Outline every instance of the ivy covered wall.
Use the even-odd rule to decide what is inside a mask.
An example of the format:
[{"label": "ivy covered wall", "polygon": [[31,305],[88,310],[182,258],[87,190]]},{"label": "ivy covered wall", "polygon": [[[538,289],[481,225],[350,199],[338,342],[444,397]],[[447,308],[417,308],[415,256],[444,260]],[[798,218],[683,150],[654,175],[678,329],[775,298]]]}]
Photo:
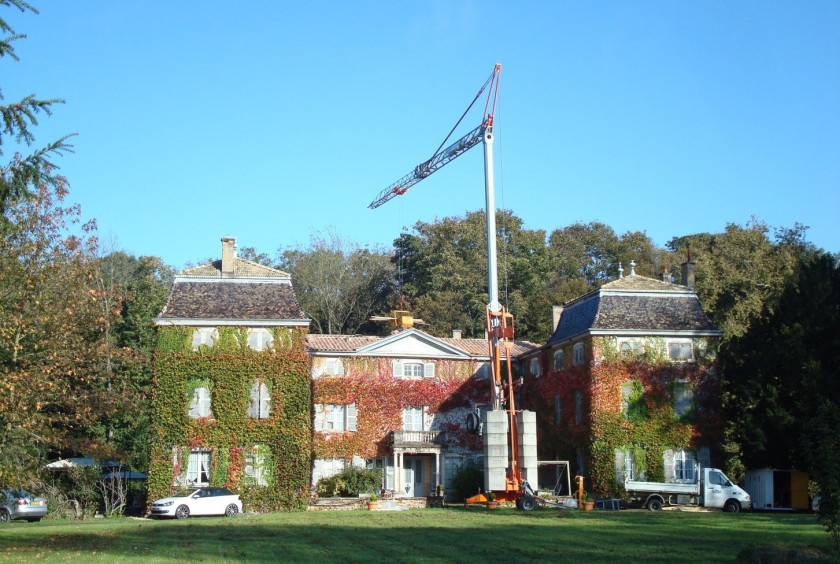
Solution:
[{"label": "ivy covered wall", "polygon": [[489,382],[472,376],[479,364],[473,361],[457,361],[441,360],[435,361],[435,378],[407,379],[393,377],[392,358],[344,358],[344,376],[324,376],[313,379],[313,402],[317,404],[345,404],[356,403],[357,417],[357,431],[315,432],[313,449],[315,458],[350,458],[355,455],[364,459],[392,455],[390,432],[402,429],[402,408],[427,406],[436,429],[446,432],[448,449],[481,451],[482,447],[480,436],[467,432],[465,425],[466,413],[476,404],[489,404]]},{"label": "ivy covered wall", "polygon": [[[156,499],[170,494],[186,466],[190,450],[196,448],[209,450],[211,458],[210,483],[240,492],[247,509],[267,510],[305,506],[310,477],[312,422],[312,407],[308,357],[305,352],[305,330],[298,328],[273,328],[273,345],[264,351],[255,351],[247,347],[247,328],[220,327],[213,347],[203,346],[194,351],[191,344],[194,327],[163,327],[159,329],[152,389],[152,418],[150,436],[149,499]],[[264,383],[270,395],[270,416],[262,420],[248,416],[251,389],[255,381]],[[212,409],[210,417],[188,417],[189,402],[196,387],[209,387]],[[267,484],[261,487],[243,478],[246,459],[256,448],[262,458]]]},{"label": "ivy covered wall", "polygon": [[[616,481],[616,449],[633,451],[636,462],[649,480],[660,481],[664,479],[663,456],[666,449],[711,447],[713,461],[719,453],[723,430],[720,408],[720,388],[715,368],[713,343],[705,339],[695,339],[694,346],[698,353],[695,362],[670,362],[653,339],[648,343],[645,352],[632,355],[620,354],[613,338],[597,337],[586,341],[586,363],[570,367],[571,345],[564,349],[565,368],[544,370],[542,376],[526,379],[524,396],[527,407],[537,412],[539,459],[569,459],[574,473],[577,453],[582,452],[586,475],[595,494],[607,496],[622,496],[623,485]],[[674,392],[676,384],[688,386],[693,392],[694,407],[678,417],[674,410]],[[552,367],[547,351],[542,360],[544,367]],[[580,395],[581,411],[578,419],[575,395]],[[560,420],[554,403],[557,395],[560,399]],[[626,386],[630,393],[626,400],[621,386]]]}]

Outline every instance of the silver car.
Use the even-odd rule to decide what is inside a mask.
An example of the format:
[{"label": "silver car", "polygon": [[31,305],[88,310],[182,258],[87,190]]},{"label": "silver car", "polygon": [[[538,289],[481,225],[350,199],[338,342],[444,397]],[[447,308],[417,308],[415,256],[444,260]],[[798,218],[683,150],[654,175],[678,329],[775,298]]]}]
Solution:
[{"label": "silver car", "polygon": [[0,524],[11,522],[13,520],[27,520],[31,522],[36,522],[46,515],[48,511],[47,500],[22,490],[0,490]]}]

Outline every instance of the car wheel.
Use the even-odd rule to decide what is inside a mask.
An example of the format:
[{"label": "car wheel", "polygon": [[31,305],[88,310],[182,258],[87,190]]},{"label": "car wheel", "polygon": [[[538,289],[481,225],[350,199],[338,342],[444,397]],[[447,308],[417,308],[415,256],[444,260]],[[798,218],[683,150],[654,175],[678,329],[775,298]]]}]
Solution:
[{"label": "car wheel", "polygon": [[740,504],[734,500],[730,500],[725,503],[723,510],[729,513],[738,513],[740,510]]},{"label": "car wheel", "polygon": [[181,505],[177,507],[175,513],[175,517],[179,519],[184,519],[190,516],[190,512],[189,508],[185,505]]},{"label": "car wheel", "polygon": [[0,523],[7,523],[11,521],[10,513],[9,513],[7,509],[3,508],[4,509],[0,509]]},{"label": "car wheel", "polygon": [[236,516],[239,511],[238,506],[234,504],[230,504],[226,507],[225,512],[225,516],[230,517]]},{"label": "car wheel", "polygon": [[655,498],[654,499],[650,499],[647,504],[649,510],[652,511],[660,511],[662,508],[662,503],[659,499]]},{"label": "car wheel", "polygon": [[524,511],[530,511],[534,510],[537,506],[537,501],[530,495],[527,494],[520,496],[517,500],[519,508]]}]

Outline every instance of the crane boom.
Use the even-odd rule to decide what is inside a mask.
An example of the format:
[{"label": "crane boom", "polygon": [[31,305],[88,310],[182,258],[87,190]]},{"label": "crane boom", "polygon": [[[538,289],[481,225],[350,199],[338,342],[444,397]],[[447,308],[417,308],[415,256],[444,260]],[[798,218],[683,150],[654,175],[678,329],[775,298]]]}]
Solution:
[{"label": "crane boom", "polygon": [[[481,124],[442,151],[438,149],[432,157],[416,166],[413,171],[404,176],[381,191],[368,207],[370,209],[375,209],[396,196],[407,193],[408,189],[444,166],[485,139],[485,133],[492,132],[493,120],[498,89],[498,81],[502,66],[498,63],[494,68],[493,72],[476,95],[472,102],[456,124],[457,126],[475,102],[489,85],[490,87]],[[441,146],[446,143],[445,139]]]},{"label": "crane boom", "polygon": [[403,194],[411,187],[438,170],[451,161],[481,142],[486,128],[486,122],[482,124],[455,142],[432,158],[416,166],[413,171],[398,180],[381,191],[376,198],[368,207],[373,210],[396,196]]}]

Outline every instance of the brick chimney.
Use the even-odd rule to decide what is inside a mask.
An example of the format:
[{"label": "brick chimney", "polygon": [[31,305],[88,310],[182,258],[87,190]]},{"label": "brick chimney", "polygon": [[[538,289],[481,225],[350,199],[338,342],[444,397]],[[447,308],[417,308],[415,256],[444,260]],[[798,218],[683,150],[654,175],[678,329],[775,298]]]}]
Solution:
[{"label": "brick chimney", "polygon": [[221,273],[222,277],[234,277],[234,260],[236,255],[235,251],[236,247],[236,241],[235,237],[229,236],[225,236],[221,238],[222,246],[222,264]]},{"label": "brick chimney", "polygon": [[687,258],[686,262],[682,263],[681,268],[682,282],[688,289],[695,290],[695,263],[691,260],[690,246],[687,249]]},{"label": "brick chimney", "polygon": [[668,267],[665,267],[663,272],[662,275],[662,281],[665,282],[670,283],[674,280],[672,280],[672,276],[669,271]]},{"label": "brick chimney", "polygon": [[561,305],[557,306],[552,306],[552,332],[555,331],[559,323],[564,307]]}]

